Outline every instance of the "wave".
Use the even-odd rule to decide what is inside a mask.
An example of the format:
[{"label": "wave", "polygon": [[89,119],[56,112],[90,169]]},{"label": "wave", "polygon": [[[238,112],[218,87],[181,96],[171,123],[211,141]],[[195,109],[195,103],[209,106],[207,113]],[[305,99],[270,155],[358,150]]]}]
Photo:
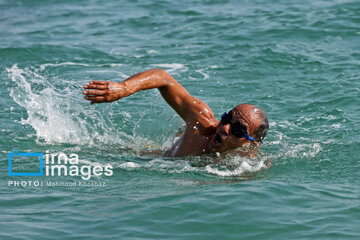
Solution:
[{"label": "wave", "polygon": [[[22,69],[15,65],[10,68],[6,69],[9,77],[16,85],[10,89],[10,96],[17,104],[26,109],[27,114],[27,118],[21,119],[20,123],[24,125],[28,124],[34,129],[39,143],[53,144],[54,143],[66,143],[84,145],[93,145],[98,146],[106,144],[116,145],[120,147],[125,147],[125,141],[130,141],[138,143],[151,141],[150,140],[132,136],[121,131],[115,133],[112,120],[100,111],[94,108],[85,107],[85,103],[77,90],[81,87],[74,88],[75,83],[65,79],[57,80],[66,83],[62,85],[63,89],[54,86],[51,80],[27,68]],[[120,113],[122,117],[126,118],[129,114],[125,111]]]}]

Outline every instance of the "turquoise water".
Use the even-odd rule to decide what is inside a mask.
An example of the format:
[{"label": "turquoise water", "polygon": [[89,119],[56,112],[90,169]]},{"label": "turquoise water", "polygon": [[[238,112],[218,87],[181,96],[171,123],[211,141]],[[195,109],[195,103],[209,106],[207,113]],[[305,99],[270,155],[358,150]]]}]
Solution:
[{"label": "turquoise water", "polygon": [[[360,239],[360,100],[360,2],[355,0],[321,1],[234,1],[128,1],[21,1],[1,0],[0,5],[0,34],[1,124],[0,235],[2,239]],[[241,158],[235,153],[200,157],[168,158],[152,154],[153,150],[166,149],[184,123],[163,100],[157,90],[144,91],[114,103],[90,106],[82,97],[82,85],[91,80],[107,80],[120,81],[135,73],[155,67],[165,69],[193,95],[207,103],[217,116],[240,103],[249,103],[259,106],[268,114],[270,130],[264,142],[260,156],[252,159]],[[93,176],[87,181],[78,176],[8,176],[8,153],[15,151],[24,152],[78,154],[80,165],[113,166],[113,176]],[[14,171],[34,171],[40,167],[31,160],[14,159]],[[46,182],[69,182],[101,184],[97,186],[47,186]],[[26,186],[12,186],[11,181],[26,181]],[[45,186],[29,186],[29,182],[42,182]]]}]

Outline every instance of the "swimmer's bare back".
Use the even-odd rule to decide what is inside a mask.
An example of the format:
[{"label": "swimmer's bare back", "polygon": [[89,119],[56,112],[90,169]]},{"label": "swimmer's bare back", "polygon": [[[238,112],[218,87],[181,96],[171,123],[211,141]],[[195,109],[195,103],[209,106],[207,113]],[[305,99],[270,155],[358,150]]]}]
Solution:
[{"label": "swimmer's bare back", "polygon": [[136,74],[119,83],[108,81],[92,81],[83,87],[86,89],[83,93],[88,101],[93,104],[116,101],[136,93],[143,90],[157,88],[165,100],[177,113],[186,123],[185,129],[181,137],[172,147],[169,153],[170,156],[201,155],[211,152],[209,148],[209,143],[212,139],[219,121],[215,118],[213,113],[209,106],[200,100],[190,95],[186,89],[175,80],[172,76],[162,69],[152,69],[147,71]]}]

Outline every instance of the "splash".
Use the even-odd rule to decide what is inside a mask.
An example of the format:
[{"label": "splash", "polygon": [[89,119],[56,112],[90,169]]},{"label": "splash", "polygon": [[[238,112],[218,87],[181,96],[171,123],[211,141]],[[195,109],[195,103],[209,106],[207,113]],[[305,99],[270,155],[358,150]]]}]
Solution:
[{"label": "splash", "polygon": [[[286,161],[290,159],[295,159],[314,158],[318,156],[323,150],[322,145],[326,144],[326,142],[320,142],[320,140],[307,137],[303,137],[305,132],[309,131],[308,128],[302,126],[303,122],[302,120],[289,121],[285,120],[285,121],[272,122],[269,133],[270,137],[266,142],[266,146],[269,150],[273,150],[265,157],[272,161]],[[291,129],[290,135],[285,135],[281,129]],[[305,121],[310,121],[314,119],[310,118]],[[301,137],[297,137],[299,133],[301,133]],[[327,139],[331,142],[332,142],[332,139]]]},{"label": "splash", "polygon": [[214,175],[219,177],[228,178],[228,177],[235,178],[247,176],[254,174],[269,167],[266,163],[266,158],[260,157],[252,158],[240,157],[236,152],[231,152],[226,154],[222,154],[218,157],[208,155],[202,156],[171,159],[165,159],[161,157],[157,157],[147,161],[129,161],[121,163],[115,163],[115,167],[129,171],[138,171],[142,169],[169,174],[185,174],[187,173],[192,174],[194,173],[209,177]]},{"label": "splash", "polygon": [[16,103],[26,109],[28,117],[27,119],[22,119],[21,123],[31,125],[35,130],[38,138],[45,140],[45,142],[73,142],[78,143],[82,138],[86,137],[81,130],[81,126],[74,121],[69,108],[69,104],[64,103],[64,99],[69,98],[68,93],[66,89],[60,93],[56,91],[54,86],[42,76],[26,69],[25,70],[21,69],[14,65],[13,67],[7,70],[9,78],[17,85],[10,90],[10,95]]},{"label": "splash", "polygon": [[[50,79],[26,68],[22,69],[15,65],[7,70],[9,78],[15,83],[14,87],[10,89],[10,95],[15,102],[20,106],[26,109],[27,114],[27,118],[20,120],[22,125],[28,124],[35,130],[38,142],[47,144],[56,143],[68,143],[80,145],[100,146],[115,145],[119,148],[135,146],[143,146],[156,145],[149,143],[150,140],[140,137],[135,137],[114,129],[115,124],[110,117],[96,109],[87,106],[78,90],[82,86],[76,86],[77,84],[71,81],[64,79]],[[51,82],[57,81],[62,83],[60,87],[56,87]],[[129,113],[125,112],[119,113],[125,118],[129,117]]]}]

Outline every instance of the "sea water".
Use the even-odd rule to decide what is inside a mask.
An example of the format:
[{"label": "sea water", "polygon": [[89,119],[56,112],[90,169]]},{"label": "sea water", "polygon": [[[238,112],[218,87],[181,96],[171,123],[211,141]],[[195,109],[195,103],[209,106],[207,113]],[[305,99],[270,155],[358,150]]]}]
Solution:
[{"label": "sea water", "polygon": [[[355,0],[307,1],[262,0],[250,1],[223,0],[181,1],[148,1],[68,1],[2,0],[0,4],[0,38],[1,120],[0,235],[2,239],[360,239],[360,49],[360,2]],[[92,80],[122,81],[133,74],[152,68],[161,68],[167,71],[194,96],[210,106],[217,118],[224,112],[241,103],[255,104],[266,112],[270,123],[270,129],[257,157],[244,158],[233,152],[217,155],[170,158],[158,154],[170,147],[184,123],[166,103],[156,89],[141,92],[113,103],[91,105],[83,99],[82,86]],[[78,156],[78,162],[67,162],[65,168],[87,166],[93,170],[112,166],[112,175],[91,175],[90,180],[83,180],[81,170],[74,175],[10,176],[8,155],[16,150],[20,153],[40,153],[55,154]],[[12,165],[17,172],[39,171],[39,162],[15,157]]]}]

